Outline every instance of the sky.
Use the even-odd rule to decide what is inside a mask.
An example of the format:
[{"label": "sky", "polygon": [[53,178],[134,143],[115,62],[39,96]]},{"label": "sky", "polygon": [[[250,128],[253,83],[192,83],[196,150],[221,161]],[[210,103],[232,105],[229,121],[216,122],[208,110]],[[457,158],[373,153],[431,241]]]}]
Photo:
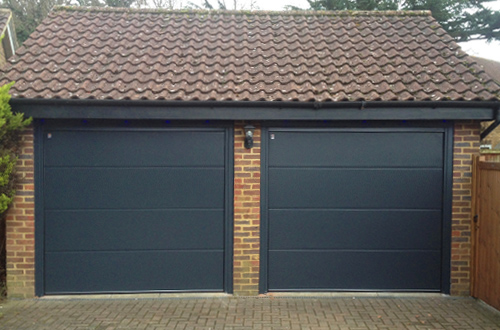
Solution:
[{"label": "sky", "polygon": [[[493,60],[500,61],[500,41],[493,41],[489,43],[482,41],[472,41],[463,43],[459,43],[463,50],[470,55],[476,56]],[[254,0],[255,5],[261,10],[283,10],[284,6],[289,5],[293,5],[305,9],[309,7],[307,0]],[[496,0],[491,2],[488,6],[496,10],[500,10],[500,0]],[[226,0],[226,3],[230,3],[232,0]]]}]

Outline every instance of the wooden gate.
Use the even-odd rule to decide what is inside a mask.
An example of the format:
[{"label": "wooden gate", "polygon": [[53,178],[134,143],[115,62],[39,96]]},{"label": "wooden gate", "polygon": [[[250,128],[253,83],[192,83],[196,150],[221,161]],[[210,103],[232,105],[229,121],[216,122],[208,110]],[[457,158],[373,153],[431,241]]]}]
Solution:
[{"label": "wooden gate", "polygon": [[473,258],[472,295],[484,301],[495,308],[500,309],[500,162],[488,162],[480,161],[477,156],[474,160],[474,206],[473,245]]}]

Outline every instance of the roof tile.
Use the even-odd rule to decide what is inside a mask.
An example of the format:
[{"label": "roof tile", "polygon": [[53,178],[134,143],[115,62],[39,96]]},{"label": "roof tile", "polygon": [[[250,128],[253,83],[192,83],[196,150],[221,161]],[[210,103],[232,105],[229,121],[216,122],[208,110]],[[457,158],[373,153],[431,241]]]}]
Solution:
[{"label": "roof tile", "polygon": [[500,88],[474,60],[466,55],[451,38],[427,12],[257,12],[197,11],[189,12],[59,7],[53,10],[27,41],[2,74],[1,82],[16,81],[12,89],[13,98],[30,98],[163,100],[272,101],[328,102],[355,101],[493,100],[499,99]]}]

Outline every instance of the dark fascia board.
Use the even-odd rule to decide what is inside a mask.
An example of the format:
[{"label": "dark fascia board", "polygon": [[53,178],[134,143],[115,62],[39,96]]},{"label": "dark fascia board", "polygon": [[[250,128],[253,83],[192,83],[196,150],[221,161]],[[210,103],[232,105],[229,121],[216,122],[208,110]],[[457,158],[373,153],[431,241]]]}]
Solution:
[{"label": "dark fascia board", "polygon": [[305,102],[283,102],[217,101],[154,101],[82,100],[10,99],[13,110],[34,118],[59,119],[158,119],[181,120],[472,120],[491,120],[496,118],[500,102],[461,101],[423,102],[335,102],[327,103]]}]

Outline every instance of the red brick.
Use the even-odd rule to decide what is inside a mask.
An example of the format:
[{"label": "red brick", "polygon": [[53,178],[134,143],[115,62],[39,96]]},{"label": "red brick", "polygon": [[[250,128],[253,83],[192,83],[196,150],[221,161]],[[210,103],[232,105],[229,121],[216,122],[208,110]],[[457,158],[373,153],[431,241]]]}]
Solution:
[{"label": "red brick", "polygon": [[454,295],[470,295],[470,285],[468,279],[470,276],[470,267],[462,267],[458,268],[456,263],[464,262],[466,266],[469,266],[471,253],[470,246],[471,197],[472,171],[472,156],[479,153],[479,122],[456,122],[454,126],[454,144],[453,189],[452,232],[452,247],[451,256],[453,266],[451,272],[451,293]]},{"label": "red brick", "polygon": [[[261,132],[259,127],[255,130],[254,149],[244,149],[242,127],[245,123],[240,122],[235,125],[234,136],[234,160],[235,164],[234,185],[234,275],[234,289],[235,295],[247,294],[258,295],[258,276],[260,268],[260,168],[261,150],[260,146]],[[470,289],[470,215],[472,155],[478,153],[479,137],[478,122],[455,122],[454,133],[453,203],[452,226],[452,260],[453,266],[451,274],[452,294],[467,295]],[[7,256],[9,268],[7,274],[8,282],[21,282],[20,290],[14,285],[9,293],[29,297],[34,295],[34,282],[27,275],[34,274],[34,233],[34,208],[33,195],[29,196],[30,200],[18,194],[17,204],[12,207],[7,216]],[[34,191],[33,170],[33,129],[23,134],[24,143],[23,150],[30,158],[23,160],[23,165],[17,170],[25,179],[20,184],[20,191]]]},{"label": "red brick", "polygon": [[[241,225],[234,227],[234,234],[235,240],[234,247],[233,290],[235,295],[258,295],[258,282],[260,262],[259,263],[260,252],[259,248],[260,240],[260,222],[250,224],[249,219],[260,219],[260,142],[259,144],[261,131],[258,126],[254,133],[254,147],[251,149],[242,149],[244,135],[242,134],[245,123],[239,123],[235,125],[234,145],[235,165],[235,179],[234,183],[235,191],[239,192],[234,197],[234,221],[235,225]],[[236,219],[244,219],[248,221],[236,221]],[[250,279],[256,279],[256,281],[250,281]]]},{"label": "red brick", "polygon": [[[10,208],[6,219],[7,245],[6,243],[8,271],[7,276],[8,296],[34,297],[34,280],[33,276],[25,276],[28,274],[34,274],[34,199],[32,197],[21,196],[21,192],[28,191],[34,191],[34,183],[33,179],[34,175],[33,156],[33,130],[29,129],[22,132],[23,146],[22,151],[25,156],[29,154],[29,160],[24,160],[23,165],[17,168],[18,175],[23,178],[18,186],[18,193],[15,199],[15,203]],[[17,283],[18,285],[9,286],[9,283]]]}]

